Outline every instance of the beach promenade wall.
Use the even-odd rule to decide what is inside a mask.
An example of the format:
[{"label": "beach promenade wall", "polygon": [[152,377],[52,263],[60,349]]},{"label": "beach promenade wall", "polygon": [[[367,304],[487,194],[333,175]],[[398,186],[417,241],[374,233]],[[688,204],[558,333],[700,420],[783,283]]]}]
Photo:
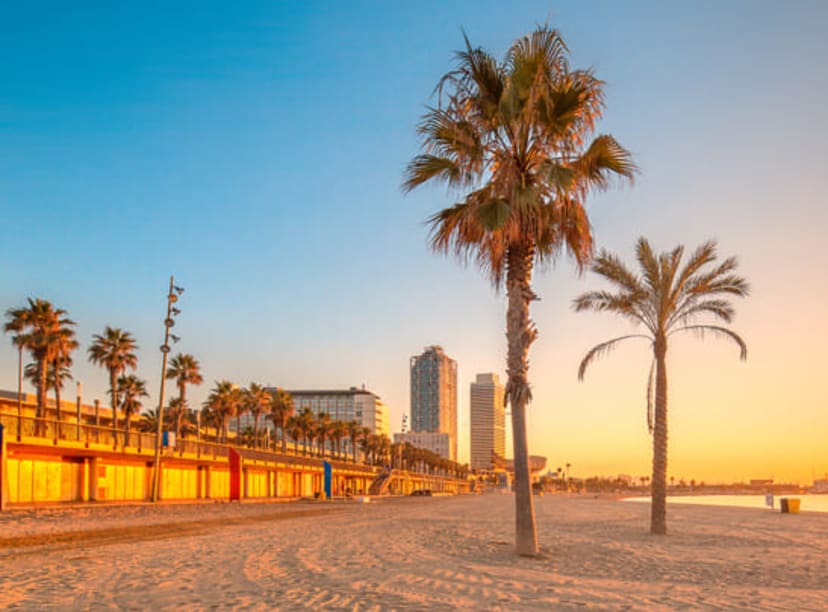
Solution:
[{"label": "beach promenade wall", "polygon": [[[125,431],[74,422],[66,422],[0,413],[0,422],[4,430],[4,449],[0,474],[4,504],[32,504],[66,502],[105,502],[146,501],[151,498],[156,435],[132,431],[126,436]],[[332,495],[365,493],[380,470],[376,467],[351,462],[223,445],[184,438],[175,448],[162,448],[160,500],[243,500],[310,497],[324,492],[324,462],[332,464]],[[433,475],[406,473],[389,493],[406,494],[418,488],[455,493],[468,492],[468,481]],[[238,496],[230,495],[234,478],[238,485]],[[241,459],[234,464],[230,459],[231,448]]]}]

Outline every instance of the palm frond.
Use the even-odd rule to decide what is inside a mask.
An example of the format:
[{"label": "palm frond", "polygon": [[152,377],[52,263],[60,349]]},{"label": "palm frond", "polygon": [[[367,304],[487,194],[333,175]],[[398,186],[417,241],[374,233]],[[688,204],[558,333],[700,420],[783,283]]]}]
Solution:
[{"label": "palm frond", "polygon": [[586,369],[592,361],[606,354],[615,348],[617,344],[624,340],[634,338],[642,338],[652,342],[652,337],[640,334],[632,334],[615,338],[611,340],[602,343],[590,349],[580,363],[578,371],[578,380],[582,381],[584,377]]},{"label": "palm frond", "polygon": [[617,255],[611,253],[603,249],[593,263],[592,270],[612,283],[620,287],[625,291],[636,296],[644,294],[645,290],[641,283],[641,279],[626,266]]},{"label": "palm frond", "polygon": [[655,291],[659,291],[661,283],[659,262],[648,241],[644,237],[640,237],[636,244],[636,257],[644,273],[644,278],[651,289]]},{"label": "palm frond", "polygon": [[683,292],[686,285],[696,272],[709,263],[715,260],[717,244],[715,240],[708,240],[697,247],[690,257],[679,275],[675,289],[677,293]]},{"label": "palm frond", "polygon": [[747,356],[747,347],[745,341],[737,334],[731,330],[723,327],[711,325],[689,325],[677,328],[671,331],[670,335],[684,331],[689,331],[694,333],[703,338],[707,333],[727,338],[735,342],[740,347],[740,359],[746,360]]},{"label": "palm frond", "polygon": [[580,312],[588,310],[599,312],[611,312],[632,318],[636,320],[640,320],[640,315],[637,309],[637,304],[635,300],[631,298],[629,294],[622,293],[617,295],[607,291],[593,291],[582,294],[573,300],[573,307],[576,312]]},{"label": "palm frond", "polygon": [[584,179],[579,182],[582,189],[597,189],[603,191],[609,188],[614,177],[627,179],[631,182],[638,170],[632,159],[632,155],[618,143],[616,139],[610,135],[599,135],[592,142],[586,150],[572,162],[571,166],[578,177]]},{"label": "palm frond", "polygon": [[682,308],[676,311],[668,322],[667,328],[671,328],[674,324],[679,323],[685,324],[690,323],[696,316],[708,314],[729,324],[735,314],[735,310],[731,303],[726,300],[716,299],[712,299],[699,302],[689,302]]},{"label": "palm frond", "polygon": [[433,179],[441,180],[451,187],[459,185],[462,181],[462,175],[460,167],[450,159],[429,154],[423,154],[415,157],[408,165],[405,172],[406,177],[403,184],[403,191],[407,193],[419,186]]}]

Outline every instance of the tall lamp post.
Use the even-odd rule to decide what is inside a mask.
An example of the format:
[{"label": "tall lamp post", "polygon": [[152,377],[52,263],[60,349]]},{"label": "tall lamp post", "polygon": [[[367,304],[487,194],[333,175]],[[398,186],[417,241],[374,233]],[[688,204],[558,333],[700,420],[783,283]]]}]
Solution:
[{"label": "tall lamp post", "polygon": [[157,432],[155,447],[155,459],[153,468],[152,491],[152,501],[157,502],[160,497],[161,481],[160,461],[163,426],[164,399],[168,357],[170,350],[169,341],[178,342],[179,338],[170,332],[175,323],[173,316],[180,314],[180,310],[174,306],[184,289],[175,285],[173,276],[171,276],[167,301],[167,315],[164,321],[165,331],[164,344],[160,347],[163,357],[158,409],[157,414]]},{"label": "tall lamp post", "polygon": [[23,346],[22,340],[18,344],[19,357],[18,364],[18,383],[17,406],[17,440],[20,441],[22,436],[22,403],[23,399],[22,390],[23,368],[22,362]]}]

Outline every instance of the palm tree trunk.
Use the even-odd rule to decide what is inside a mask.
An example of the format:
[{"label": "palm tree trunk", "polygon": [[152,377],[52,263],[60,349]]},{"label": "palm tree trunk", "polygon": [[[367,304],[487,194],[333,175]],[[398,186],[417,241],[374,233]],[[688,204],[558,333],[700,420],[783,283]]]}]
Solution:
[{"label": "palm tree trunk", "polygon": [[651,498],[651,534],[663,535],[667,533],[666,520],[667,457],[667,403],[666,338],[656,338],[655,348],[656,366],[655,419],[653,441],[653,462]]},{"label": "palm tree trunk", "polygon": [[60,388],[60,372],[58,364],[59,362],[55,361],[54,365],[55,373],[54,387],[56,407],[56,417],[58,433],[59,438],[61,433],[60,428],[61,418],[60,409],[61,405]]},{"label": "palm tree trunk", "polygon": [[110,385],[111,399],[112,421],[112,428],[117,430],[117,376],[118,372],[113,368],[110,372]]},{"label": "palm tree trunk", "polygon": [[124,444],[125,447],[129,446],[130,426],[130,418],[131,412],[125,410],[125,421]]},{"label": "palm tree trunk", "polygon": [[535,556],[538,552],[538,546],[530,474],[527,438],[526,407],[531,398],[531,392],[528,381],[528,351],[537,334],[529,315],[529,304],[536,297],[531,288],[533,250],[529,246],[510,247],[508,252],[507,287],[508,302],[507,317],[507,368],[508,380],[506,392],[511,407],[512,419],[515,479],[514,483],[516,518],[516,552],[522,556]]},{"label": "palm tree trunk", "polygon": [[178,446],[181,432],[181,421],[182,417],[186,404],[185,393],[186,395],[186,386],[182,383],[179,387],[179,406],[178,411],[176,417],[176,430],[175,432],[176,446]]},{"label": "palm tree trunk", "polygon": [[40,419],[46,416],[47,373],[48,364],[45,359],[38,360],[38,384],[37,393],[36,424],[35,430],[37,436],[43,432],[43,424]]}]

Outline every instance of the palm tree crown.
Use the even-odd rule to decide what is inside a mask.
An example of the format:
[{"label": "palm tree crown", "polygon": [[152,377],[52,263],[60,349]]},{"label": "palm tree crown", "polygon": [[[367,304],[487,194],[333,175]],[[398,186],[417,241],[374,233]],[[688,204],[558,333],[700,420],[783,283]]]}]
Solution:
[{"label": "palm tree crown", "polygon": [[[728,297],[746,297],[749,291],[747,281],[735,274],[737,262],[733,256],[716,265],[716,243],[710,240],[697,248],[682,266],[684,248],[680,246],[669,252],[655,254],[647,240],[641,237],[636,244],[636,255],[641,274],[629,270],[616,255],[602,251],[591,268],[617,288],[616,292],[603,290],[587,292],[574,300],[575,311],[592,310],[617,314],[644,328],[647,333],[627,334],[599,344],[588,351],[579,366],[578,377],[581,381],[591,361],[614,349],[623,340],[634,338],[646,339],[654,351],[647,387],[647,423],[653,438],[653,459],[651,521],[651,533],[666,534],[667,424],[667,379],[666,360],[669,338],[678,333],[691,332],[700,335],[711,334],[731,340],[738,345],[742,360],[747,356],[746,342],[737,334],[721,324],[698,322],[705,317],[728,324],[732,321],[734,309]],[[655,409],[653,414],[653,387],[655,387]]]},{"label": "palm tree crown", "polygon": [[408,165],[403,189],[409,191],[429,181],[443,182],[450,190],[466,192],[459,203],[430,217],[433,249],[442,253],[453,252],[464,260],[474,259],[498,289],[505,281],[508,297],[507,326],[507,395],[512,411],[515,471],[517,553],[532,556],[538,552],[526,437],[525,409],[532,396],[528,381],[528,350],[538,333],[529,316],[529,304],[536,297],[531,288],[532,266],[551,260],[562,250],[570,254],[581,268],[592,255],[592,235],[584,204],[588,191],[608,188],[613,177],[632,178],[636,169],[628,152],[610,135],[600,135],[587,143],[604,108],[603,83],[588,70],[570,70],[567,47],[558,31],[542,26],[512,45],[502,62],[466,41],[466,50],[457,53],[457,67],[440,80],[438,106],[429,108],[418,127],[424,151]]}]

